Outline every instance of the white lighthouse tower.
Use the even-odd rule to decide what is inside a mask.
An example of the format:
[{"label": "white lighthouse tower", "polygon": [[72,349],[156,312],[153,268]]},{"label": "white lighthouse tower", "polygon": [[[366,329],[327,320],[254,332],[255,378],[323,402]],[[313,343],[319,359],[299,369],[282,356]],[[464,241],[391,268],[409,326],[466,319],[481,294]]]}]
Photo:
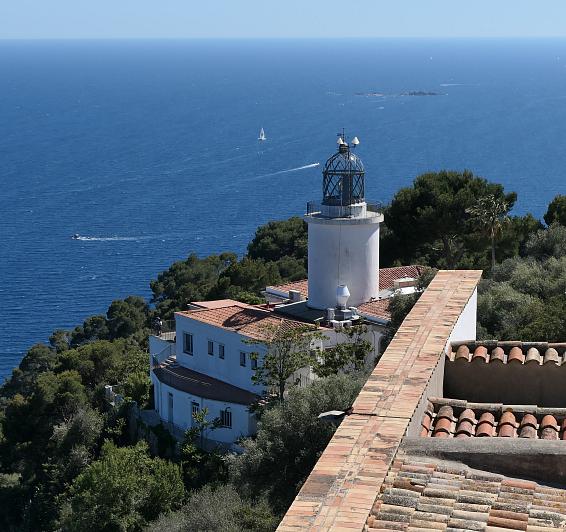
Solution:
[{"label": "white lighthouse tower", "polygon": [[308,202],[307,213],[304,218],[308,225],[308,307],[322,309],[350,306],[356,307],[360,304],[377,298],[379,294],[379,229],[383,216],[378,206],[366,203],[364,181],[365,172],[362,162],[352,150],[360,143],[355,136],[348,145],[343,133],[338,140],[338,152],[328,159],[323,169],[323,202]]}]

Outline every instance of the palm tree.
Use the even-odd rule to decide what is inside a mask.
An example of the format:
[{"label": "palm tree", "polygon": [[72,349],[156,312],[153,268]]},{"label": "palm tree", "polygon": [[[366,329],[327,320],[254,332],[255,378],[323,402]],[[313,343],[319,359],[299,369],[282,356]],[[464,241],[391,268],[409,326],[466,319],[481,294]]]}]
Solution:
[{"label": "palm tree", "polygon": [[500,235],[504,227],[510,220],[508,214],[509,210],[509,206],[508,202],[501,198],[492,194],[484,197],[479,198],[476,205],[468,208],[466,212],[472,216],[475,223],[482,228],[485,233],[489,236],[491,243],[491,248],[492,270],[494,269],[496,264],[495,247],[496,240]]}]

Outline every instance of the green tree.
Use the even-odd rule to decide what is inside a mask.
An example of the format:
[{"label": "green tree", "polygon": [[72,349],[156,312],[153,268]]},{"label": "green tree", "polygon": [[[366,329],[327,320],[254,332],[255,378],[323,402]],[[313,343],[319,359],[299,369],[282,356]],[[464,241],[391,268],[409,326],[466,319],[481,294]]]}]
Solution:
[{"label": "green tree", "polygon": [[566,195],[557,195],[552,201],[549,205],[547,211],[544,216],[544,219],[547,225],[550,225],[554,223],[558,223],[562,225],[562,226],[566,226]]},{"label": "green tree", "polygon": [[435,173],[428,173],[417,177],[411,187],[401,189],[395,195],[390,205],[385,212],[387,227],[391,232],[397,245],[399,259],[405,263],[412,262],[416,259],[433,266],[455,268],[462,262],[467,265],[474,262],[473,253],[483,253],[484,248],[481,236],[474,232],[466,213],[467,209],[475,205],[480,198],[492,196],[499,201],[504,201],[511,209],[516,199],[516,193],[505,194],[503,187],[476,176],[469,172],[442,171]]},{"label": "green tree", "polygon": [[250,501],[243,498],[237,489],[231,484],[212,486],[208,485],[198,491],[194,491],[189,495],[186,505],[179,511],[163,515],[147,528],[147,532],[160,532],[165,530],[171,532],[265,532],[277,529],[279,519],[274,516],[266,502],[262,499]]},{"label": "green tree", "polygon": [[342,371],[349,373],[361,371],[364,367],[367,358],[373,347],[371,343],[365,338],[368,330],[366,325],[355,325],[338,331],[342,336],[343,340],[335,345],[324,349],[320,352],[313,364],[313,368],[316,374],[320,377],[330,376]]},{"label": "green tree", "polygon": [[255,260],[245,257],[241,261],[230,264],[221,274],[215,287],[212,287],[207,297],[212,299],[229,297],[234,298],[239,295],[258,296],[263,289],[267,286],[276,284],[282,281],[276,265],[272,263],[266,263],[260,260]]},{"label": "green tree", "polygon": [[125,299],[113,301],[107,312],[107,322],[110,338],[125,338],[134,334],[148,325],[148,306],[144,299],[138,296],[130,296]]},{"label": "green tree", "polygon": [[70,343],[71,347],[76,347],[85,343],[100,340],[106,340],[110,338],[110,332],[108,328],[108,322],[105,316],[101,315],[94,315],[85,320],[82,326],[77,326],[71,333],[71,338]]},{"label": "green tree", "polygon": [[508,214],[510,208],[508,203],[503,197],[492,194],[478,199],[476,204],[471,206],[466,209],[467,213],[472,215],[473,219],[473,223],[480,227],[488,235],[491,245],[491,268],[494,269],[496,264],[496,241],[501,235],[504,226],[510,222]]},{"label": "green tree", "polygon": [[180,450],[180,458],[185,486],[190,489],[194,489],[202,487],[206,483],[215,483],[226,479],[226,468],[219,449],[213,449],[209,451],[204,450],[204,437],[220,426],[220,421],[218,418],[211,420],[208,419],[208,409],[204,408],[198,412],[192,415],[193,420],[193,424],[186,432]]},{"label": "green tree", "polygon": [[240,493],[246,493],[253,497],[267,496],[270,503],[276,513],[284,512],[293,499],[335,431],[335,426],[317,418],[320,413],[331,410],[345,410],[351,406],[365,380],[365,376],[345,375],[341,374],[315,380],[312,384],[304,388],[295,387],[290,389],[287,399],[282,403],[276,403],[264,412],[259,423],[257,437],[241,441],[244,453],[227,457],[233,483],[239,488]]},{"label": "green tree", "polygon": [[206,300],[211,289],[216,286],[221,273],[229,266],[237,261],[237,256],[233,253],[223,253],[219,255],[211,255],[202,259],[195,254],[191,254],[186,260],[175,262],[165,271],[159,274],[158,278],[149,284],[153,293],[153,301],[156,305],[156,311],[163,319],[172,319],[174,311],[186,309],[188,304],[192,301]]},{"label": "green tree", "polygon": [[303,264],[306,268],[307,248],[307,224],[299,217],[293,217],[282,221],[272,221],[265,225],[261,226],[257,229],[254,237],[248,246],[248,256],[252,259],[260,259],[269,262],[276,262],[286,257],[291,257],[303,261]]},{"label": "green tree", "polygon": [[525,256],[505,260],[494,269],[491,279],[484,280],[479,284],[478,314],[480,321],[478,336],[482,338],[510,340],[519,338],[526,341],[562,341],[566,335],[566,318],[564,312],[564,295],[566,291],[566,227],[554,223],[548,229],[540,230],[530,238],[525,248]]},{"label": "green tree", "polygon": [[88,466],[73,482],[68,493],[68,503],[62,517],[62,529],[72,531],[92,530],[97,531],[139,531],[150,521],[158,517],[160,513],[166,512],[179,508],[183,502],[184,490],[179,466],[159,458],[150,458],[146,443],[139,443],[135,446],[118,448],[114,444],[106,443],[102,450],[101,458]]},{"label": "green tree", "polygon": [[248,344],[265,346],[266,352],[262,357],[257,351],[251,354],[251,359],[257,361],[255,372],[252,378],[253,382],[264,385],[275,390],[279,401],[283,401],[290,379],[296,371],[304,367],[310,366],[315,362],[318,350],[313,350],[313,343],[322,340],[322,334],[312,327],[307,325],[298,327],[288,326],[287,322],[281,320],[280,324],[267,324],[262,329],[263,340],[255,339],[246,340]]}]

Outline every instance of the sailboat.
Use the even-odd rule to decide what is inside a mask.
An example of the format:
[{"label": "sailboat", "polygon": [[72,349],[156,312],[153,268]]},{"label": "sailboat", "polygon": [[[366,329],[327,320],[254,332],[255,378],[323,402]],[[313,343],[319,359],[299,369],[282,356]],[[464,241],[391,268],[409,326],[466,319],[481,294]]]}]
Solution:
[{"label": "sailboat", "polygon": [[265,133],[263,127],[262,127],[259,134],[258,140],[261,141],[265,141],[266,139]]}]

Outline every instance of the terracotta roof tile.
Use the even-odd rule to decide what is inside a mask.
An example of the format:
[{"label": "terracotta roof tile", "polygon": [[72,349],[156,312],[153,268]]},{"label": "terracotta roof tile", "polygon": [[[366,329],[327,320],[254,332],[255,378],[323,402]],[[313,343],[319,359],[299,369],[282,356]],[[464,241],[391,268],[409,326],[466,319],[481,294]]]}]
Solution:
[{"label": "terracotta roof tile", "polygon": [[[484,359],[491,363],[535,364],[548,364],[563,365],[566,360],[566,343],[529,342],[511,341],[470,341],[468,342],[456,342],[452,344],[451,351],[447,356],[452,361]],[[466,356],[466,353],[473,353],[473,356]]]},{"label": "terracotta roof tile", "polygon": [[541,364],[541,357],[540,353],[538,349],[534,347],[530,347],[532,348],[528,349],[525,361],[526,364],[531,363]]},{"label": "terracotta roof tile", "polygon": [[486,347],[479,345],[481,346],[477,346],[473,353],[472,360],[479,360],[485,362],[489,361],[489,355]]},{"label": "terracotta roof tile", "polygon": [[[366,521],[369,531],[384,530],[484,530],[488,531],[525,530],[548,532],[552,530],[562,530],[566,525],[566,505],[557,507],[554,500],[565,500],[566,490],[544,486],[538,483],[477,470],[466,466],[427,457],[427,467],[423,467],[423,457],[414,457],[399,451],[395,464],[388,473],[384,486]],[[396,494],[394,487],[400,478],[406,483],[418,483],[421,489],[417,491],[411,491],[409,496]],[[415,463],[421,464],[419,473],[414,473],[411,466]],[[451,482],[446,484],[447,471]]]},{"label": "terracotta roof tile", "polygon": [[421,436],[426,437],[430,436],[447,438],[452,437],[493,437],[543,439],[551,440],[566,439],[566,409],[541,408],[527,405],[519,406],[509,406],[498,404],[467,403],[466,401],[440,398],[432,398],[430,405],[424,415],[428,429],[421,432]]},{"label": "terracotta roof tile", "polygon": [[560,358],[556,349],[549,347],[546,351],[544,355],[544,364],[551,363],[558,365],[560,364]]},{"label": "terracotta roof tile", "polygon": [[[410,265],[397,267],[381,268],[379,271],[379,290],[392,289],[396,280],[407,277],[416,278],[420,277],[427,268],[420,265]],[[282,293],[287,293],[291,290],[295,290],[301,293],[302,297],[308,297],[308,280],[304,279],[296,281],[268,287],[266,288]]]},{"label": "terracotta roof tile", "polygon": [[507,362],[509,363],[514,362],[520,363],[522,364],[525,360],[525,356],[522,351],[520,347],[513,347],[510,351],[509,353]]},{"label": "terracotta roof tile", "polygon": [[357,307],[359,314],[363,316],[373,317],[387,321],[391,319],[391,313],[389,309],[391,299],[382,299],[363,303]]},{"label": "terracotta roof tile", "polygon": [[223,307],[189,311],[184,311],[175,313],[194,320],[237,332],[249,338],[259,340],[263,340],[267,338],[266,327],[275,326],[282,326],[288,328],[294,328],[305,327],[305,323],[284,318],[271,311],[263,310],[243,304],[239,304]]}]

